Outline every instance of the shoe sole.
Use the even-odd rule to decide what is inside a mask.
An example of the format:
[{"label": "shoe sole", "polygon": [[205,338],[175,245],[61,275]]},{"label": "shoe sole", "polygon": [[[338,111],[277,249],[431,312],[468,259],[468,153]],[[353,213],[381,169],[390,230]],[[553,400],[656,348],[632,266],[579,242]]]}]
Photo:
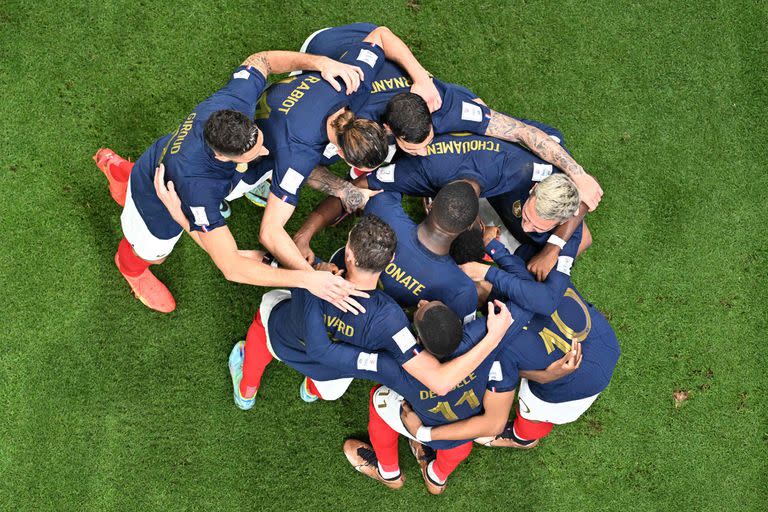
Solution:
[{"label": "shoe sole", "polygon": [[[236,406],[241,410],[250,410],[255,403],[255,399],[257,392],[252,399],[249,406],[247,403],[243,404],[244,403],[238,401],[238,392],[239,382],[236,381],[236,368],[233,367],[232,362],[232,352],[237,349],[240,349],[241,342],[238,342],[230,354],[230,358],[228,360],[228,369],[230,374],[233,387],[233,399]],[[244,345],[242,349],[244,351]]]}]

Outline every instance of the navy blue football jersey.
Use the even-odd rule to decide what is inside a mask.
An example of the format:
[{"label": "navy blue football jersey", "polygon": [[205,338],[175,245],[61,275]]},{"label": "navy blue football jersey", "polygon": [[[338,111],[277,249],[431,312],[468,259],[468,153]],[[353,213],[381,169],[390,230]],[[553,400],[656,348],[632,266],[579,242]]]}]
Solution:
[{"label": "navy blue football jersey", "polygon": [[404,364],[419,352],[415,338],[409,329],[409,322],[402,310],[391,297],[378,290],[370,291],[370,298],[357,298],[367,311],[356,315],[343,312],[330,303],[320,299],[303,289],[291,289],[291,298],[278,304],[270,314],[268,326],[272,348],[281,360],[303,374],[317,380],[330,380],[346,376],[349,372],[365,366],[371,353],[377,352],[388,353],[398,365]]},{"label": "navy blue football jersey", "polygon": [[525,328],[506,345],[503,358],[510,365],[516,364],[519,370],[541,370],[561,358],[571,349],[572,339],[581,341],[583,358],[580,367],[570,375],[546,384],[529,381],[530,391],[545,402],[558,403],[590,397],[600,392],[608,386],[620,354],[618,340],[607,319],[592,305],[585,300],[572,285],[566,291],[555,312],[551,316],[535,315]]},{"label": "navy blue football jersey", "polygon": [[418,239],[417,233],[418,225],[407,215],[402,206],[402,195],[394,192],[383,192],[371,198],[366,205],[365,213],[376,215],[386,222],[396,233],[397,243],[394,259],[381,274],[380,280],[383,290],[405,308],[416,306],[420,300],[440,300],[465,321],[472,318],[477,307],[478,296],[475,285],[469,277],[462,272],[450,255],[437,255],[425,247]]},{"label": "navy blue football jersey", "polygon": [[[383,167],[368,175],[368,185],[370,189],[394,191],[413,196],[434,196],[445,185],[458,179],[468,179],[480,184],[480,197],[492,197],[504,194],[516,197],[530,189],[535,182],[540,181],[557,170],[552,165],[537,157],[524,147],[495,138],[465,133],[450,133],[436,136],[427,147],[427,155],[421,156],[402,154],[391,164]],[[525,120],[526,123],[537,127],[549,134],[560,134],[557,130],[541,123]]]},{"label": "navy blue football jersey", "polygon": [[[509,392],[516,388],[519,377],[516,364],[502,357],[506,343],[502,341],[495,351],[490,354],[482,363],[451,391],[443,396],[438,396],[404,370],[389,356],[384,354],[377,357],[374,365],[356,370],[351,376],[375,381],[385,385],[404,397],[411,405],[414,411],[426,426],[437,426],[447,424],[474,416],[483,412],[482,403],[486,391],[497,392]],[[477,344],[487,333],[484,319],[477,319],[465,325],[462,342],[452,357],[457,357],[465,353]],[[426,444],[435,449],[449,449],[463,444],[468,440],[454,440],[452,441],[434,441]],[[513,323],[506,337],[512,338],[523,327],[523,323]],[[525,314],[513,306],[513,317]]]},{"label": "navy blue football jersey", "polygon": [[235,70],[229,83],[197,106],[186,118],[175,132],[159,139],[138,159],[131,172],[130,184],[133,201],[151,233],[159,239],[170,239],[181,233],[182,229],[173,219],[156,194],[153,181],[155,170],[159,163],[164,163],[166,180],[173,181],[181,202],[182,210],[189,221],[191,230],[206,231],[225,225],[225,221],[219,210],[220,203],[240,181],[245,179],[249,183],[255,183],[260,176],[257,171],[237,172],[235,163],[216,160],[213,152],[205,142],[203,132],[205,123],[214,112],[221,110],[236,110],[252,118],[258,100],[266,85],[265,77],[258,70],[248,67],[240,67]]},{"label": "navy blue football jersey", "polygon": [[[442,107],[432,114],[432,122],[436,134],[460,131],[466,131],[484,135],[490,118],[490,108],[473,101],[479,97],[467,88],[435,79],[434,82],[443,102]],[[398,93],[410,91],[412,83],[407,73],[400,66],[388,60],[378,72],[371,86],[369,101],[357,112],[359,116],[374,120],[380,121],[389,100]],[[337,58],[344,47],[354,41],[361,41],[378,26],[368,23],[355,23],[342,26],[329,28],[317,34],[307,47],[307,53]]]},{"label": "navy blue football jersey", "polygon": [[348,96],[344,85],[339,93],[316,72],[309,72],[290,77],[271,85],[259,100],[255,116],[257,125],[265,134],[265,145],[270,152],[269,156],[253,166],[263,171],[273,169],[271,192],[283,200],[295,206],[298,202],[299,190],[316,165],[320,163],[329,141],[327,131],[327,118],[341,108],[348,107],[355,113],[359,110],[369,96],[372,79],[385,62],[382,49],[369,43],[357,42],[345,47],[338,61],[361,67],[366,77],[356,92]]}]

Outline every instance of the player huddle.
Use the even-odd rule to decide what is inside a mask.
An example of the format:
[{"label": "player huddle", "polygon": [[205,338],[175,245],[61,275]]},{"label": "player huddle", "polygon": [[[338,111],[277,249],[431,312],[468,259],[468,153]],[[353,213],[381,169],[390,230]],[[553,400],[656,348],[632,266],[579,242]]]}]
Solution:
[{"label": "player huddle", "polygon": [[[122,238],[114,261],[137,297],[150,308],[166,313],[176,308],[172,294],[148,269],[163,262],[185,230],[208,254],[229,281],[279,288],[265,294],[244,341],[237,343],[228,357],[235,404],[243,410],[253,409],[266,367],[274,358],[304,374],[299,396],[308,402],[339,399],[355,377],[376,382],[369,399],[369,443],[349,438],[342,449],[355,469],[395,489],[405,484],[397,456],[398,437],[406,435],[430,493],[444,492],[448,476],[470,454],[474,441],[492,447],[534,448],[556,425],[576,421],[609,383],[620,352],[616,336],[604,316],[578,293],[569,276],[574,261],[592,242],[583,217],[599,203],[602,191],[565,150],[562,133],[541,123],[519,120],[488,108],[471,90],[431,77],[399,38],[386,28],[358,23],[319,31],[309,37],[300,52],[271,51],[252,54],[231,76],[230,82],[196,107],[174,132],[157,140],[134,164],[103,148],[93,157],[109,181],[111,195],[122,207]],[[259,233],[266,252],[239,249],[226,224],[231,200],[244,196],[265,208]],[[324,261],[311,250],[312,237],[350,213],[362,213],[343,246]],[[285,229],[305,184],[327,194],[292,238]],[[426,217],[418,224],[403,210],[403,195],[425,197]],[[339,179],[324,166],[341,159],[350,165],[350,180]],[[267,85],[268,74],[291,72],[289,78]],[[512,412],[516,388],[519,402]]]}]

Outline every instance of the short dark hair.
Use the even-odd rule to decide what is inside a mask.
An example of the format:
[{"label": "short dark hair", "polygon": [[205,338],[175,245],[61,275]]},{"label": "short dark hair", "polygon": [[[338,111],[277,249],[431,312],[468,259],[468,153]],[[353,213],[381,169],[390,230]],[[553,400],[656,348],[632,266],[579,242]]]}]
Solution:
[{"label": "short dark hair", "polygon": [[448,359],[458,347],[463,335],[462,322],[456,314],[443,304],[438,304],[427,309],[421,319],[414,324],[420,340],[425,349],[441,361]]},{"label": "short dark hair", "polygon": [[377,122],[367,119],[356,117],[351,110],[347,109],[333,121],[332,125],[336,132],[338,146],[344,154],[344,160],[353,167],[372,169],[377,167],[385,161],[389,150],[385,129]]},{"label": "short dark hair", "polygon": [[363,217],[352,229],[349,234],[349,245],[354,255],[356,267],[372,272],[382,272],[391,261],[394,255],[397,243],[396,235],[390,226],[377,216],[368,214]]},{"label": "short dark hair", "polygon": [[454,181],[443,187],[434,198],[429,215],[440,228],[452,234],[458,234],[468,229],[476,220],[479,210],[479,201],[474,189],[467,181]]},{"label": "short dark hair", "polygon": [[390,128],[395,136],[407,142],[416,144],[421,143],[428,137],[432,126],[432,118],[427,104],[421,96],[410,92],[403,92],[396,95],[388,102],[382,119]]},{"label": "short dark hair", "polygon": [[452,243],[450,249],[450,255],[458,265],[470,262],[477,262],[482,261],[485,255],[485,250],[483,242],[483,233],[481,229],[476,228],[463,231]]},{"label": "short dark hair", "polygon": [[258,137],[258,129],[252,119],[240,112],[233,110],[220,110],[213,113],[206,122],[204,128],[204,137],[207,144],[217,153],[228,156],[239,156],[252,149],[256,144]]}]

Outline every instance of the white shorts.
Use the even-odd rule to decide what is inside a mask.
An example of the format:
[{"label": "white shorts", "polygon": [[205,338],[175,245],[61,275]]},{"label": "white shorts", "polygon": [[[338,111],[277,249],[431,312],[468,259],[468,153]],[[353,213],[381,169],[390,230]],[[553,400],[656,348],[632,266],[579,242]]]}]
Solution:
[{"label": "white shorts", "polygon": [[[320,29],[312,33],[303,43],[299,51],[302,53],[306,53],[309,45],[314,38],[320,33],[332,27],[325,27],[327,28]],[[304,72],[301,70],[290,72],[289,76],[295,76]]]},{"label": "white shorts", "polygon": [[499,228],[501,233],[499,239],[511,254],[521,245],[512,235],[504,225],[500,217],[490,204],[486,198],[479,198],[479,204],[480,208],[479,215],[483,223],[487,226],[495,226]]},{"label": "white shorts", "polygon": [[123,233],[126,239],[131,245],[135,253],[141,258],[147,261],[154,261],[162,259],[169,255],[180,238],[184,231],[181,227],[178,235],[170,239],[161,239],[156,237],[152,234],[138,211],[132,198],[131,191],[130,176],[129,179],[125,203],[121,216],[121,225]]},{"label": "white shorts", "polygon": [[373,408],[383,421],[394,430],[400,434],[416,441],[416,438],[409,433],[402,422],[400,414],[402,405],[404,398],[396,392],[385,386],[381,386],[373,393]]},{"label": "white shorts", "polygon": [[597,398],[600,393],[586,398],[560,403],[551,403],[543,401],[534,395],[530,390],[527,379],[523,378],[520,383],[518,397],[520,409],[520,413],[523,418],[534,421],[544,421],[559,425],[576,421],[592,404]]},{"label": "white shorts", "polygon": [[246,193],[251,191],[258,187],[272,176],[272,169],[258,179],[256,183],[249,184],[242,180],[234,187],[228,196],[226,196],[225,200],[230,202],[241,197]]},{"label": "white shorts", "polygon": [[[274,352],[269,334],[268,324],[270,315],[275,306],[281,302],[291,298],[290,291],[283,289],[277,289],[270,291],[263,295],[259,309],[260,317],[266,333],[266,342],[268,350],[275,359],[279,361],[281,360]],[[326,381],[321,381],[312,379],[323,400],[329,401],[338,399],[343,395],[352,383],[353,378],[343,378]]]}]

